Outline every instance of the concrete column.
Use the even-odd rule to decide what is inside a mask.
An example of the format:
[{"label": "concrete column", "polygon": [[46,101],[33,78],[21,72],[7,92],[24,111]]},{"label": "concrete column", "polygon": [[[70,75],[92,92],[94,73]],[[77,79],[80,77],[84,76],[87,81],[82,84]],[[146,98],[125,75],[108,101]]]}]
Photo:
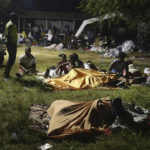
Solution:
[{"label": "concrete column", "polygon": [[73,21],[73,28],[72,26],[74,32],[75,28],[75,18]]},{"label": "concrete column", "polygon": [[25,17],[23,20],[23,30],[25,30]]},{"label": "concrete column", "polygon": [[20,16],[18,19],[18,34],[20,31]]},{"label": "concrete column", "polygon": [[48,30],[48,21],[46,16],[46,30]]}]

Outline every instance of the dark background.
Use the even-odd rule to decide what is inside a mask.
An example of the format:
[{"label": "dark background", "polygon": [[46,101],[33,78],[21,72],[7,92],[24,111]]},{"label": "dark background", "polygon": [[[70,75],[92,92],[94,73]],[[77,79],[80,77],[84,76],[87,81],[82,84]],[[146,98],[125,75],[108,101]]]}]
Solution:
[{"label": "dark background", "polygon": [[48,11],[63,12],[79,12],[79,10],[75,8],[80,5],[79,4],[81,0],[21,0],[24,8],[25,10],[29,10],[44,11]]}]

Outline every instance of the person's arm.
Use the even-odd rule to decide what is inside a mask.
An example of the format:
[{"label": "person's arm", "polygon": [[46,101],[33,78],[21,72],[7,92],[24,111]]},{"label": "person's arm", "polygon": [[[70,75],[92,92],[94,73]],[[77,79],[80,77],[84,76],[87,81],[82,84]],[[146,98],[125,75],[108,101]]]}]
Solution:
[{"label": "person's arm", "polygon": [[110,66],[109,71],[110,73],[113,68],[114,64],[114,63],[113,62]]},{"label": "person's arm", "polygon": [[19,61],[20,68],[25,72],[29,71],[25,68],[24,61],[24,56],[20,56]]},{"label": "person's arm", "polygon": [[32,72],[33,70],[33,73],[36,69],[36,58],[34,57],[31,67],[28,69],[28,72]]},{"label": "person's arm", "polygon": [[28,72],[28,68],[27,70],[22,63],[20,63],[20,67],[23,71]]},{"label": "person's arm", "polygon": [[114,60],[111,64],[109,70],[110,73],[111,71],[114,67],[118,61],[119,60]]},{"label": "person's arm", "polygon": [[129,71],[128,64],[129,63],[125,62],[124,67],[126,74],[123,76],[129,77]]},{"label": "person's arm", "polygon": [[[60,69],[61,67],[62,69],[62,66],[70,64],[70,62],[64,62],[66,63],[61,63],[57,66],[56,71],[57,74]],[[61,72],[64,71],[64,70],[61,70]],[[65,71],[66,71],[67,70],[65,70]]]}]

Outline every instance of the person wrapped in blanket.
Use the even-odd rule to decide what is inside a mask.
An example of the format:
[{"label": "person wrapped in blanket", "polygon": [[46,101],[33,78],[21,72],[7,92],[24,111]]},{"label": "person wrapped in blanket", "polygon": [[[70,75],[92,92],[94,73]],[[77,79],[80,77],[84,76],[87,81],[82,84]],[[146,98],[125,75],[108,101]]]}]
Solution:
[{"label": "person wrapped in blanket", "polygon": [[[33,122],[33,126],[30,126],[35,129],[39,129],[48,134],[50,138],[60,139],[69,136],[73,137],[73,135],[77,136],[78,135],[85,134],[85,136],[91,134],[92,139],[94,135],[97,136],[96,132],[101,134],[102,132],[109,136],[111,133],[119,132],[123,129],[132,129],[132,133],[134,131],[135,134],[144,131],[148,134],[150,129],[150,111],[140,106],[136,106],[134,102],[123,102],[121,98],[117,98],[111,99],[108,97],[103,98],[91,101],[77,102],[65,100],[57,100],[50,104],[52,105],[40,105],[35,104],[30,107],[30,118]],[[78,115],[83,114],[85,115]]]},{"label": "person wrapped in blanket", "polygon": [[26,74],[26,75],[30,75],[35,74],[39,71],[36,70],[36,59],[31,53],[31,47],[26,47],[25,49],[25,53],[22,57],[21,55],[19,62],[20,61],[19,65],[20,63],[20,66],[19,70],[16,74],[16,76],[19,78]]}]

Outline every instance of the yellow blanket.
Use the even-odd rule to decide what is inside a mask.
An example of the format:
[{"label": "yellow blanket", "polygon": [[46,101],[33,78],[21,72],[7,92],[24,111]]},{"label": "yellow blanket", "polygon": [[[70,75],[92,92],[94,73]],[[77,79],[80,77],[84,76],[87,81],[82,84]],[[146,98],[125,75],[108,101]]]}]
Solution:
[{"label": "yellow blanket", "polygon": [[82,133],[93,133],[93,131],[97,133],[104,133],[106,128],[107,127],[111,124],[112,119],[113,119],[111,111],[111,106],[110,99],[106,98],[104,98],[100,100],[96,100],[88,102],[74,102],[62,100],[58,100],[52,103],[50,107],[47,111],[48,114],[51,118],[49,125],[48,134],[51,138],[57,138],[55,139],[61,138],[65,138],[66,136],[79,134]]},{"label": "yellow blanket", "polygon": [[116,82],[116,76],[115,74],[111,74],[99,72],[91,69],[76,68],[74,69],[73,69],[67,74],[63,76],[58,78],[50,79],[47,82],[46,80],[46,84],[50,85],[55,89],[82,89],[93,88],[97,88],[97,87],[113,83],[115,80]]}]

